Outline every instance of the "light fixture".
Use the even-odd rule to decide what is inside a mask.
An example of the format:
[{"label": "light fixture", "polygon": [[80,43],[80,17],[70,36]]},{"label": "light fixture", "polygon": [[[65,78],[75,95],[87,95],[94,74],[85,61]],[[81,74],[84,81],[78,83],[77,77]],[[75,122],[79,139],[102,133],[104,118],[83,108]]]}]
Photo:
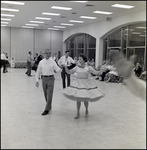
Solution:
[{"label": "light fixture", "polygon": [[67,27],[61,26],[53,26],[56,28],[65,28]]},{"label": "light fixture", "polygon": [[16,16],[15,15],[5,14],[1,14],[1,16],[12,17]]},{"label": "light fixture", "polygon": [[26,28],[33,28],[35,27],[23,26],[21,27]]},{"label": "light fixture", "polygon": [[45,15],[49,15],[58,16],[61,14],[54,13],[50,13],[44,12],[41,14]]},{"label": "light fixture", "polygon": [[39,19],[46,20],[51,20],[51,18],[47,18],[39,17],[35,17],[35,19]]},{"label": "light fixture", "polygon": [[61,25],[72,26],[75,24],[71,24],[61,23]]},{"label": "light fixture", "polygon": [[85,21],[81,21],[73,20],[69,20],[69,22],[74,22],[79,23],[83,23]]},{"label": "light fixture", "polygon": [[136,32],[132,32],[132,34],[140,34],[142,33]]},{"label": "light fixture", "polygon": [[94,17],[84,16],[80,16],[80,18],[89,19],[96,19],[98,17]]},{"label": "light fixture", "polygon": [[20,10],[16,9],[13,9],[1,8],[1,11],[7,11],[18,12]]},{"label": "light fixture", "polygon": [[24,25],[34,26],[38,26],[38,24],[26,24]]},{"label": "light fixture", "polygon": [[85,3],[89,1],[72,1],[70,2],[74,2]]},{"label": "light fixture", "polygon": [[31,21],[29,22],[36,23],[43,23],[45,22],[35,21]]},{"label": "light fixture", "polygon": [[53,6],[50,8],[54,9],[67,10],[71,10],[73,8],[65,7]]},{"label": "light fixture", "polygon": [[0,26],[8,26],[6,25],[0,24],[2,25]]},{"label": "light fixture", "polygon": [[107,14],[108,15],[113,14],[113,12],[109,12],[101,11],[94,11],[93,13],[103,14]]},{"label": "light fixture", "polygon": [[58,30],[60,29],[54,28],[47,28],[50,30]]},{"label": "light fixture", "polygon": [[138,35],[141,36],[145,37],[145,35]]},{"label": "light fixture", "polygon": [[9,22],[0,22],[3,24],[9,24]]},{"label": "light fixture", "polygon": [[135,27],[141,29],[146,29],[146,27]]},{"label": "light fixture", "polygon": [[127,9],[130,9],[136,6],[127,5],[119,4],[113,4],[115,5],[111,5],[111,7],[115,7]]},{"label": "light fixture", "polygon": [[6,21],[11,21],[11,19],[3,18],[0,19]]},{"label": "light fixture", "polygon": [[24,2],[20,2],[10,1],[1,1],[1,3],[11,4],[20,5],[24,5],[25,3]]}]

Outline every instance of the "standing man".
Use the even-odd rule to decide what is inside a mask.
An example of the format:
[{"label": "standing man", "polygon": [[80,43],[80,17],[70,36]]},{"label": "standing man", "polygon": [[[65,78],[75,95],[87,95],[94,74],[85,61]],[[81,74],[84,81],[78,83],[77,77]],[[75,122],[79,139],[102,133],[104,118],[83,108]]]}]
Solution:
[{"label": "standing man", "polygon": [[26,74],[31,77],[32,76],[31,73],[32,65],[31,67],[32,59],[31,57],[32,53],[31,51],[28,52],[27,61],[27,70]]},{"label": "standing man", "polygon": [[61,69],[57,66],[56,62],[52,59],[51,54],[51,50],[49,49],[45,49],[44,54],[45,58],[40,61],[37,69],[36,78],[36,86],[39,87],[39,79],[41,75],[42,81],[42,85],[43,89],[46,102],[46,104],[44,112],[43,111],[42,115],[47,115],[52,108],[52,99],[54,87],[54,79],[55,81],[54,74],[55,72],[59,72]]},{"label": "standing man", "polygon": [[8,72],[6,70],[6,57],[4,53],[4,51],[1,55],[1,68],[3,65],[3,73],[4,73]]},{"label": "standing man", "polygon": [[[61,57],[58,61],[58,65],[61,67],[63,65],[67,66],[68,69],[72,69],[71,65],[72,67],[73,63],[75,67],[75,61],[69,56],[70,52],[71,51],[67,50],[65,51],[65,55]],[[65,82],[66,79],[66,75],[67,77],[67,86],[70,86],[70,74],[67,74],[65,70],[65,66],[64,68],[63,66],[61,74],[62,81],[63,89],[66,88],[66,80]]]}]

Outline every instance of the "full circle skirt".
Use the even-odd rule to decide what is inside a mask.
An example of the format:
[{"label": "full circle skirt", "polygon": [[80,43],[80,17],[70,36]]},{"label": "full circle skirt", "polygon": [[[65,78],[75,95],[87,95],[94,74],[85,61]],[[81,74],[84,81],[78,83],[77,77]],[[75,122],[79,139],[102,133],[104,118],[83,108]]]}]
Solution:
[{"label": "full circle skirt", "polygon": [[74,101],[83,102],[94,102],[99,100],[105,96],[105,94],[99,90],[96,84],[95,83],[96,81],[92,79],[81,79],[77,78],[77,79],[72,80],[71,85],[64,89],[63,91],[63,95],[67,98]]}]

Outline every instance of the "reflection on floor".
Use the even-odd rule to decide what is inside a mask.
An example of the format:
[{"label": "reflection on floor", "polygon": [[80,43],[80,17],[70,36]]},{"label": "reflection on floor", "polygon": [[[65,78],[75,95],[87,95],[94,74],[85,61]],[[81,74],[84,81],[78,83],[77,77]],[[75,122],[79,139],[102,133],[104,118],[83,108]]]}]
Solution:
[{"label": "reflection on floor", "polygon": [[53,99],[53,107],[49,115],[43,116],[40,114],[44,111],[45,101],[43,94],[41,82],[38,89],[35,85],[35,72],[32,70],[32,77],[28,77],[25,73],[26,69],[9,69],[7,73],[3,73],[1,68],[1,148],[4,149],[138,149],[142,149],[146,148],[146,102],[136,97],[127,90],[126,86],[111,82],[107,83],[96,80],[95,81],[98,85],[99,89],[106,93],[106,96],[98,102],[89,103],[89,118],[84,118],[85,111],[84,104],[81,105],[81,117],[76,120],[74,118],[76,114],[76,102],[66,99],[62,93],[62,87],[60,73],[55,74],[55,85]]}]

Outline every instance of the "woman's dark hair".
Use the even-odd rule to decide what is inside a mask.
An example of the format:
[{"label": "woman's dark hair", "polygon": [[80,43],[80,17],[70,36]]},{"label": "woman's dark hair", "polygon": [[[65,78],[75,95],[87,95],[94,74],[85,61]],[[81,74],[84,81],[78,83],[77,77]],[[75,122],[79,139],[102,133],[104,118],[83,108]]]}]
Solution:
[{"label": "woman's dark hair", "polygon": [[80,56],[78,57],[82,57],[85,62],[87,62],[87,57],[83,54],[82,53],[78,55]]}]

